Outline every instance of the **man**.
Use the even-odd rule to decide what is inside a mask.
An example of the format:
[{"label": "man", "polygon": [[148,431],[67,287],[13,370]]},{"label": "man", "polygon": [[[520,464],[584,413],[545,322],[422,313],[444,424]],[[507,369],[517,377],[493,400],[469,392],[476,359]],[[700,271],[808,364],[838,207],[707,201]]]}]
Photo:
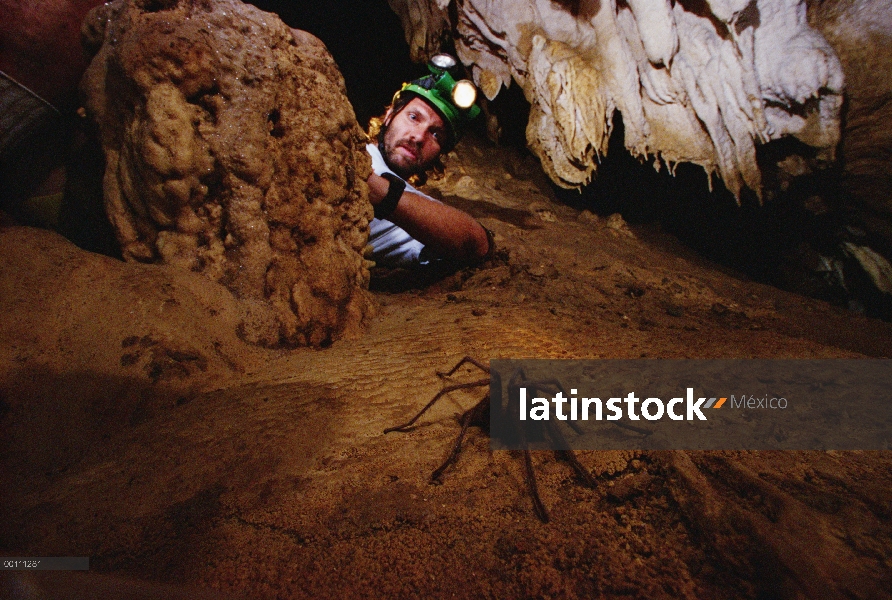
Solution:
[{"label": "man", "polygon": [[404,85],[385,114],[375,141],[367,146],[373,161],[373,173],[368,180],[371,202],[375,208],[375,217],[370,226],[370,244],[373,249],[372,259],[381,265],[404,266],[439,258],[468,263],[479,262],[491,254],[494,249],[492,235],[468,214],[437,201],[421,193],[404,181],[415,175],[421,175],[438,162],[440,156],[454,147],[464,126],[480,112],[473,103],[477,92],[468,80],[455,82],[448,70],[457,64],[450,55],[439,54],[430,63],[431,75]]}]

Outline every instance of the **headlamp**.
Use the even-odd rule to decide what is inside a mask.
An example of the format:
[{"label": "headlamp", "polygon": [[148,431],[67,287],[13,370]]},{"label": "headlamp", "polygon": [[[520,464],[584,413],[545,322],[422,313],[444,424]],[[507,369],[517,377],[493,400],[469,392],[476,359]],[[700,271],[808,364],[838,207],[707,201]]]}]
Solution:
[{"label": "headlamp", "polygon": [[413,81],[403,85],[398,95],[404,92],[411,92],[427,100],[444,118],[451,130],[453,142],[458,140],[461,131],[466,124],[480,113],[480,107],[475,104],[477,93],[476,87],[470,80],[464,79],[457,82],[449,71],[457,65],[456,59],[448,54],[437,54],[430,59],[428,65],[431,75]]},{"label": "headlamp", "polygon": [[456,66],[457,62],[450,54],[441,53],[433,56],[430,60],[430,64],[440,70],[448,70]]},{"label": "headlamp", "polygon": [[476,88],[472,82],[465,79],[457,82],[453,88],[452,93],[453,102],[461,109],[468,109],[473,105],[476,99]]}]

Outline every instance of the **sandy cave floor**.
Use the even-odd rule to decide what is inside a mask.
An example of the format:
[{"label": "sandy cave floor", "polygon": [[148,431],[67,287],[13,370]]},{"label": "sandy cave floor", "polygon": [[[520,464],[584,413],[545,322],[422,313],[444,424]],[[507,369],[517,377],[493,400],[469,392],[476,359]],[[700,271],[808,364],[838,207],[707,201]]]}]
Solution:
[{"label": "sandy cave floor", "polygon": [[[518,453],[490,452],[485,432],[473,427],[458,461],[435,486],[427,478],[446,456],[458,431],[457,416],[480,399],[481,390],[450,393],[410,433],[381,433],[408,418],[441,388],[438,372],[467,354],[476,358],[892,357],[892,326],[743,279],[697,257],[655,229],[635,229],[557,204],[531,159],[469,139],[448,162],[448,174],[427,189],[470,212],[494,232],[501,251],[489,264],[396,292],[399,272],[375,277],[378,312],[359,339],[339,341],[325,350],[264,351],[242,345],[234,335],[236,308],[215,287],[162,268],[122,264],[79,252],[51,233],[1,226],[3,312],[2,323],[3,518],[0,547],[5,556],[90,556],[91,573],[4,573],[0,589],[47,589],[50,597],[94,597],[99,592],[126,597],[200,597],[199,588],[213,588],[237,597],[412,597],[887,598],[892,585],[892,452],[581,452],[578,457],[599,483],[591,490],[553,453],[534,454],[538,483],[552,522],[543,525],[534,516]],[[39,268],[9,251],[25,241],[41,252]],[[461,381],[478,377],[470,368],[455,375]]]}]

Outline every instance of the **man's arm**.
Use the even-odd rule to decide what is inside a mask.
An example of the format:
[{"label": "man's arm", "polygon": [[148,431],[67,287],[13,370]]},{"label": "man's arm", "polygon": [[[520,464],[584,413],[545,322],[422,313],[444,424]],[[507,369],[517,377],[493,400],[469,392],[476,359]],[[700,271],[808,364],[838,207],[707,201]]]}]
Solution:
[{"label": "man's arm", "polygon": [[[457,209],[406,190],[402,195],[395,210],[387,219],[402,228],[411,236],[431,249],[435,254],[444,258],[473,262],[483,260],[490,251],[490,242],[485,230],[480,224],[469,215]],[[387,195],[390,183],[387,179],[373,173],[368,180],[370,191],[370,200],[374,207]]]}]

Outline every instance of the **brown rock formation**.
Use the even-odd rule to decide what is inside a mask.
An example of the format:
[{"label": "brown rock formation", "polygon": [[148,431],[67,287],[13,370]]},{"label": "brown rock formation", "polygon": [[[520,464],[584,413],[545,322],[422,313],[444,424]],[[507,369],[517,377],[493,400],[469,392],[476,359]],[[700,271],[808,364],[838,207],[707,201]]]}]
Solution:
[{"label": "brown rock formation", "polygon": [[372,305],[367,294],[368,271],[362,257],[371,212],[365,181],[371,165],[339,71],[322,43],[308,33],[292,31],[275,16],[234,0],[120,0],[96,9],[85,25],[86,39],[99,49],[83,81],[87,111],[98,126],[106,159],[104,186],[106,208],[126,259],[177,265],[223,283],[255,308],[254,316],[241,324],[244,338],[261,344],[324,345],[357,329]]}]

